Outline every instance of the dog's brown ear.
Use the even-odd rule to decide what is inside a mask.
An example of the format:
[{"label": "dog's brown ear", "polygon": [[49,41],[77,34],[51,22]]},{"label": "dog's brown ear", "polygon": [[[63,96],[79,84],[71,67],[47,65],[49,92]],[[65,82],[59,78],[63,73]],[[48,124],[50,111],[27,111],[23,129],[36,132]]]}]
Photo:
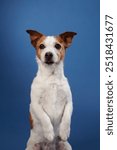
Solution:
[{"label": "dog's brown ear", "polygon": [[75,32],[65,32],[59,35],[59,37],[63,40],[65,47],[66,48],[67,48],[71,45],[73,37],[78,33]]},{"label": "dog's brown ear", "polygon": [[43,36],[45,36],[43,34],[33,30],[26,30],[27,33],[30,34],[30,37],[32,45],[36,48],[36,44],[38,39],[39,39]]}]

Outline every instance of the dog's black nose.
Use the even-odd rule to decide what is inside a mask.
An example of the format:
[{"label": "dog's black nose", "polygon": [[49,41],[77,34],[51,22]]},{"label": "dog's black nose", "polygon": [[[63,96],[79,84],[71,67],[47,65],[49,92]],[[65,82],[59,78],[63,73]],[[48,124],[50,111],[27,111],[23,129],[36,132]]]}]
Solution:
[{"label": "dog's black nose", "polygon": [[53,56],[54,55],[50,52],[46,52],[45,57],[47,60],[51,60]]}]

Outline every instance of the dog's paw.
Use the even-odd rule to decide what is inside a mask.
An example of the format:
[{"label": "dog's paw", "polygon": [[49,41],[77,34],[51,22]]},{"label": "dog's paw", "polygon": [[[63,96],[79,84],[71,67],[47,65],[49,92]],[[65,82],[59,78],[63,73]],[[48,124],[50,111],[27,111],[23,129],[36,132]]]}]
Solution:
[{"label": "dog's paw", "polygon": [[69,139],[70,131],[70,127],[66,128],[62,128],[61,126],[59,133],[59,136],[61,140],[66,141],[67,141],[68,137]]}]

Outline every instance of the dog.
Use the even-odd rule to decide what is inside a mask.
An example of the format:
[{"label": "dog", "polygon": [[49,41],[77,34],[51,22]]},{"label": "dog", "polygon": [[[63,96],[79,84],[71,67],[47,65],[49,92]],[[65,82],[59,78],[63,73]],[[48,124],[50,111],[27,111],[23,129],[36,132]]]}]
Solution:
[{"label": "dog", "polygon": [[26,150],[72,150],[72,148],[70,144],[69,144],[67,140],[70,134],[70,128],[72,112],[73,111],[72,96],[69,84],[67,79],[64,74],[64,59],[66,51],[67,48],[71,45],[73,38],[77,33],[73,32],[65,32],[56,36],[46,36],[43,34],[39,32],[32,30],[27,30],[27,32],[30,36],[31,43],[35,49],[36,51],[36,58],[38,66],[38,70],[36,76],[33,81],[31,87],[31,91],[30,116],[30,120],[31,128],[30,135],[29,139],[27,143]]}]

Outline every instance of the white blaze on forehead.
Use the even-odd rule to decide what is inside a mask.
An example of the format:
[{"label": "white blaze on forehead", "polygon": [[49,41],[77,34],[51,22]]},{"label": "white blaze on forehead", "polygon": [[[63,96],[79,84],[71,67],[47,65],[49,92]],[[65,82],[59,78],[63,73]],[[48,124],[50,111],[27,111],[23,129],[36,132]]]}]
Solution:
[{"label": "white blaze on forehead", "polygon": [[56,38],[53,36],[47,36],[44,41],[44,44],[47,46],[53,46],[56,42]]},{"label": "white blaze on forehead", "polygon": [[52,60],[53,58],[53,62],[58,62],[59,60],[58,54],[56,53],[58,53],[55,47],[55,43],[57,42],[56,38],[53,36],[47,36],[43,41],[42,43],[46,46],[45,47],[41,52],[41,59],[44,63],[45,61],[45,55],[47,52],[51,52],[53,55]]}]

